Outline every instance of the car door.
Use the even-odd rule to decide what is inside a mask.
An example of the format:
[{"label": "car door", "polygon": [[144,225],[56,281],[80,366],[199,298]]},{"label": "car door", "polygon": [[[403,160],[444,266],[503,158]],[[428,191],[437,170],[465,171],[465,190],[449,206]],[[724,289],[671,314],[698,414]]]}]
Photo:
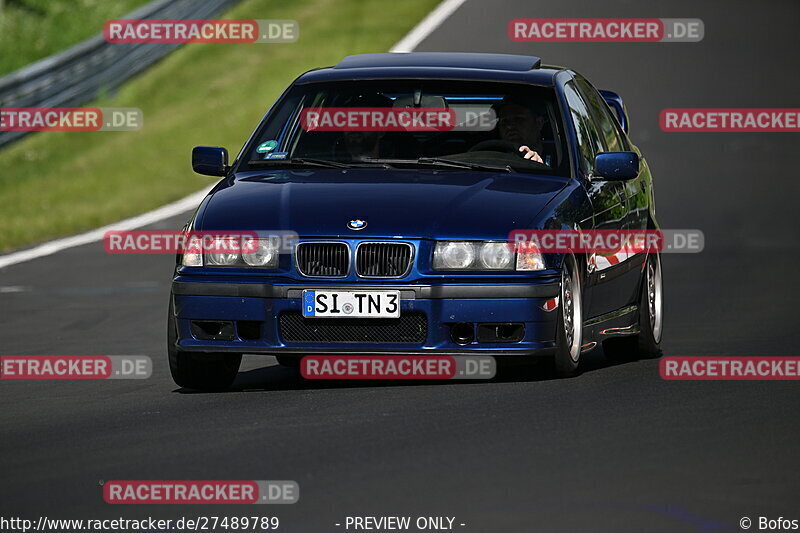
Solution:
[{"label": "car door", "polygon": [[[596,89],[583,78],[577,75],[576,79],[578,87],[586,97],[587,102],[605,142],[608,151],[637,151],[630,143],[608,105]],[[649,198],[645,184],[649,182],[649,173],[646,163],[640,156],[640,174],[634,179],[620,182],[622,195],[627,208],[625,229],[633,231],[647,230]],[[646,258],[645,252],[620,254],[622,260],[614,269],[609,271],[607,275],[614,275],[620,279],[620,288],[627,297],[623,299],[621,307],[638,304],[638,293],[641,276],[641,269]]]},{"label": "car door", "polygon": [[[585,97],[581,95],[575,82],[570,80],[565,86],[565,95],[569,108],[572,121],[575,128],[584,183],[593,208],[593,214],[591,218],[579,222],[579,229],[612,230],[622,230],[626,228],[627,220],[627,207],[623,183],[616,181],[606,181],[592,176],[595,156],[601,152],[608,151],[605,141],[590,110]],[[593,318],[613,311],[625,306],[630,292],[626,286],[627,277],[619,275],[621,270],[617,268],[621,259],[617,253],[587,253],[589,271],[586,295],[586,318]]]}]

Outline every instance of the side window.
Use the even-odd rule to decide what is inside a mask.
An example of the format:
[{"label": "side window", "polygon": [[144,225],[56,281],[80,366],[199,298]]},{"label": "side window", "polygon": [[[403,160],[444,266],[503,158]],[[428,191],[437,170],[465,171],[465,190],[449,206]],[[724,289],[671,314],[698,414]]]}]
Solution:
[{"label": "side window", "polygon": [[615,120],[608,106],[597,91],[585,80],[581,78],[577,78],[578,86],[586,98],[586,100],[599,128],[605,142],[606,150],[611,152],[627,150],[627,144],[619,131]]},{"label": "side window", "polygon": [[581,155],[583,168],[588,171],[593,170],[595,156],[599,153],[604,151],[604,147],[589,111],[584,101],[578,92],[573,82],[569,81],[565,86],[565,95],[570,111],[571,118],[575,128],[577,136],[578,148]]}]

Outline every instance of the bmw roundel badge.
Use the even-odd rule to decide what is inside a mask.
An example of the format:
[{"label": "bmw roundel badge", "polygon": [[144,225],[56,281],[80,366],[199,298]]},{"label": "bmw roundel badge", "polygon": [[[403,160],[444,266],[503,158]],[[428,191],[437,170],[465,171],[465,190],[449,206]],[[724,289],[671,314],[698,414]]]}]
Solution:
[{"label": "bmw roundel badge", "polygon": [[348,222],[348,228],[352,230],[356,231],[364,229],[367,225],[367,221],[359,219],[355,219]]}]

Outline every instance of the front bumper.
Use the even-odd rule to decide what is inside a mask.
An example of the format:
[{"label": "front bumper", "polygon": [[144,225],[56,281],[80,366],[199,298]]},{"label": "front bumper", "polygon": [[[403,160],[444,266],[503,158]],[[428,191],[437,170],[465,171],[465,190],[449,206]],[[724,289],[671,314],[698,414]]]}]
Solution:
[{"label": "front bumper", "polygon": [[[177,348],[182,351],[252,353],[279,355],[298,354],[426,354],[548,355],[554,351],[557,312],[544,304],[559,294],[559,281],[541,280],[527,283],[501,284],[462,284],[416,285],[351,283],[334,284],[308,282],[300,284],[273,284],[258,282],[199,280],[192,276],[177,276],[172,285],[177,333]],[[284,313],[300,313],[303,289],[395,289],[401,292],[401,314],[415,313],[424,315],[427,326],[424,339],[419,342],[292,342],[283,334],[279,317]],[[465,345],[455,343],[451,337],[451,326],[458,323],[523,323],[525,332],[520,340],[512,342],[481,342],[475,340]],[[210,321],[233,322],[233,338],[229,340],[198,339],[193,333],[191,321]],[[368,326],[374,319],[360,319]],[[247,335],[242,334],[246,323]]]}]

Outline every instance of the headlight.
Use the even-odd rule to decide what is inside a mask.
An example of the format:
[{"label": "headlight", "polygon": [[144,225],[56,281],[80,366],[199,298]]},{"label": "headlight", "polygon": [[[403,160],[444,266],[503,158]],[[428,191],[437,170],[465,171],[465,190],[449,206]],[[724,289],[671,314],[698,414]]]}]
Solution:
[{"label": "headlight", "polygon": [[202,235],[191,235],[184,248],[181,263],[184,266],[194,267],[211,266],[253,267],[274,269],[278,267],[280,252],[280,239],[275,237],[261,238],[248,236],[230,235],[215,236],[206,234]]},{"label": "headlight", "polygon": [[184,249],[181,264],[184,266],[195,267],[199,267],[203,266],[202,240],[198,236],[192,235],[189,240]]},{"label": "headlight", "polygon": [[517,252],[516,269],[518,271],[529,271],[544,270],[545,268],[544,259],[536,244],[530,243],[523,249],[527,250],[523,252]]},{"label": "headlight", "polygon": [[515,253],[507,241],[472,242],[468,241],[442,241],[435,244],[433,262],[433,270],[506,270],[529,271],[542,270],[546,269],[542,254],[537,250]]},{"label": "headlight", "polygon": [[514,255],[510,248],[508,243],[504,242],[485,242],[480,248],[480,257],[483,268],[494,270],[506,270],[512,268],[513,258]]},{"label": "headlight", "polygon": [[241,248],[241,241],[236,237],[223,236],[214,238],[212,247],[213,253],[206,253],[206,261],[209,266],[227,266],[234,265],[239,258],[239,252]]},{"label": "headlight", "polygon": [[436,244],[434,252],[433,268],[439,270],[460,270],[473,268],[476,256],[475,248],[475,244],[470,242],[440,242]]},{"label": "headlight", "polygon": [[[279,245],[280,241],[273,238],[264,238],[233,236],[216,236],[208,242],[203,241],[206,246],[205,261],[206,266],[225,266],[244,267],[277,268],[280,254]],[[195,264],[188,265],[186,252],[183,261],[184,266],[203,266]]]},{"label": "headlight", "polygon": [[279,251],[277,243],[270,239],[258,239],[250,238],[243,241],[243,249],[242,258],[247,265],[255,267],[276,268],[278,265]]},{"label": "headlight", "polygon": [[445,241],[436,243],[434,251],[433,266],[434,270],[512,270],[514,266],[514,255],[506,241],[495,242]]},{"label": "headlight", "polygon": [[230,253],[218,253],[206,254],[206,259],[207,265],[212,266],[227,266],[234,265],[239,257],[239,253],[232,252]]}]

